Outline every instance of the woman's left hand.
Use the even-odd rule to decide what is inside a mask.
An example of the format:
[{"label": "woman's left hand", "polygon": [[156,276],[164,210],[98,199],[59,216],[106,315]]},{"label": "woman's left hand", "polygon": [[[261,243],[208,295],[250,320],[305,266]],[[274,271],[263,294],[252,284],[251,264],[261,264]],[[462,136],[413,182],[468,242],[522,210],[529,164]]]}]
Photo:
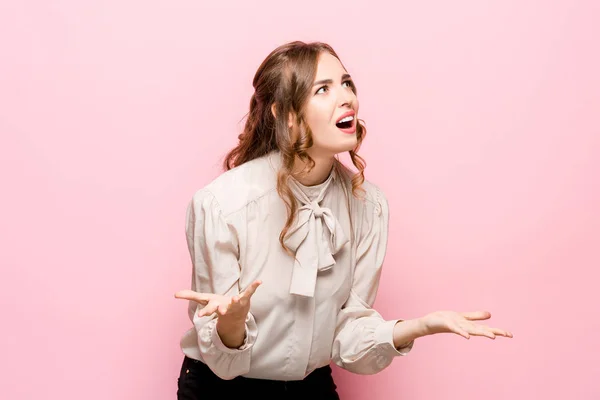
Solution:
[{"label": "woman's left hand", "polygon": [[484,336],[494,340],[498,336],[513,338],[512,333],[504,330],[476,323],[475,321],[487,320],[492,316],[488,311],[467,312],[441,311],[437,311],[432,313],[428,314],[421,318],[427,336],[428,335],[442,333],[454,333],[469,339],[471,335],[478,336]]}]

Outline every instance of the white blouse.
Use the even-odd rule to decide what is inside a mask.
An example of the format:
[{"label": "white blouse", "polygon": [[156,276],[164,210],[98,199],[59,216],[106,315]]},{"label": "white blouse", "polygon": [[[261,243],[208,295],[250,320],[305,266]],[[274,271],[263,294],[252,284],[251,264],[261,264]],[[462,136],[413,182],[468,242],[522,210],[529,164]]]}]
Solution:
[{"label": "white blouse", "polygon": [[393,346],[392,333],[397,320],[386,321],[373,308],[386,249],[389,217],[387,200],[378,187],[367,181],[362,185],[367,195],[359,200],[351,194],[351,172],[338,162],[325,183],[307,187],[290,177],[290,187],[299,202],[297,218],[285,243],[296,255],[296,259],[286,253],[279,243],[279,235],[286,222],[287,210],[276,189],[277,174],[281,161],[280,152],[273,152],[226,172],[195,193],[187,208],[186,235],[193,268],[191,290],[232,296],[238,294],[257,278],[263,281],[251,299],[251,306],[246,322],[246,337],[243,345],[236,349],[225,347],[216,331],[216,315],[197,317],[201,307],[195,302],[189,301],[188,313],[193,325],[183,336],[180,343],[183,353],[189,357],[206,363],[215,374],[224,379],[231,379],[237,376],[277,380],[300,380],[317,368],[328,365],[332,360],[342,368],[360,374],[373,374],[387,367],[396,356],[408,354],[414,342],[398,350]]}]

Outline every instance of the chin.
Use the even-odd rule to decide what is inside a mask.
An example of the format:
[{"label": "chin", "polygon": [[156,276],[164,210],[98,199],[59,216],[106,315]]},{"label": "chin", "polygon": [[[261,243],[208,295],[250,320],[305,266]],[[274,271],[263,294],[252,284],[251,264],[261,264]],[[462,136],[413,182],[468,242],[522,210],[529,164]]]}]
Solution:
[{"label": "chin", "polygon": [[347,152],[356,148],[358,141],[356,134],[354,134],[345,140],[342,146],[339,146],[343,149],[339,152]]},{"label": "chin", "polygon": [[338,154],[347,152],[356,148],[358,141],[356,134],[343,134],[343,136],[336,136],[334,141],[332,136],[326,141],[317,141],[314,144],[313,142],[312,151],[315,155],[318,154],[330,156],[334,156]]},{"label": "chin", "polygon": [[333,154],[333,155],[348,152],[355,149],[358,142],[357,141],[355,137],[354,140],[348,141],[344,143],[337,146],[333,147],[330,149]]}]

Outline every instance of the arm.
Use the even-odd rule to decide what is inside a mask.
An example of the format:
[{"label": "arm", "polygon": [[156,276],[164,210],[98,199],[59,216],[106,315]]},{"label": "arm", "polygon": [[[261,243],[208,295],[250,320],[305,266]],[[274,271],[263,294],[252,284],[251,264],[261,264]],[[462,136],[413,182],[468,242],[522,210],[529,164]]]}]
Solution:
[{"label": "arm", "polygon": [[246,335],[246,324],[245,320],[241,319],[237,321],[228,321],[224,322],[223,318],[218,318],[216,326],[217,332],[222,342],[226,347],[234,349],[238,349],[243,346]]},{"label": "arm", "polygon": [[387,244],[388,222],[389,217],[387,201],[378,188],[372,185],[366,185],[367,197],[365,205],[353,214],[360,234],[357,238],[356,261],[351,292],[349,297],[338,315],[336,333],[334,341],[332,358],[337,365],[352,372],[362,374],[374,374],[386,368],[396,356],[405,355],[412,349],[413,340],[408,329],[401,331],[409,334],[397,336],[399,340],[394,341],[394,332],[397,326],[407,327],[411,324],[401,325],[398,320],[385,321],[372,307],[375,300]]},{"label": "arm", "polygon": [[356,254],[356,263],[351,294],[339,314],[333,348],[332,358],[337,365],[352,372],[364,374],[374,374],[389,366],[396,356],[405,355],[411,350],[416,338],[441,333],[453,333],[468,339],[472,336],[482,336],[494,339],[498,336],[513,338],[512,332],[479,324],[475,322],[489,319],[492,315],[486,311],[467,312],[437,311],[415,319],[385,321],[372,307],[377,292],[381,270],[386,250],[389,213],[387,201],[378,188],[370,185],[367,196],[367,203],[371,202],[375,207],[365,206],[364,215],[357,215],[362,224]]},{"label": "arm", "polygon": [[[237,242],[222,214],[219,205],[211,193],[201,190],[195,194],[187,209],[186,230],[187,243],[193,266],[191,291],[234,297],[240,294],[239,284],[240,268],[238,262],[238,251]],[[201,358],[215,374],[224,379],[232,379],[249,371],[251,356],[251,349],[257,337],[257,328],[253,315],[249,312],[241,318],[218,318],[218,313],[205,311],[205,305],[190,300],[188,310],[188,314],[196,329]]]}]

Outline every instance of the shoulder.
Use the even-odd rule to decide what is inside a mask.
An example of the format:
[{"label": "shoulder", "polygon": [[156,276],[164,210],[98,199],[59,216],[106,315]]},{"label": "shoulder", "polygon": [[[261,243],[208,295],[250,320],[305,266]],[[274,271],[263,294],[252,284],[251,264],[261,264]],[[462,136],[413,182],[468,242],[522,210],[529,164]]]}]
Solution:
[{"label": "shoulder", "polygon": [[363,187],[366,193],[365,200],[373,206],[387,206],[387,198],[383,190],[376,184],[369,180],[364,180]]},{"label": "shoulder", "polygon": [[269,161],[268,156],[264,156],[245,163],[223,173],[205,186],[199,189],[194,193],[192,201],[195,207],[202,206],[208,206],[212,208],[217,208],[225,216],[236,212],[244,208],[250,203],[276,190],[276,172]]},{"label": "shoulder", "polygon": [[[388,204],[387,197],[379,185],[368,179],[365,179],[361,186],[362,191],[358,192],[359,196],[350,195],[353,209],[360,214],[371,214],[369,213],[381,214],[384,210],[387,215]],[[343,184],[351,191],[352,189],[352,178],[356,173],[343,164],[339,163],[339,176],[341,176]]]}]

